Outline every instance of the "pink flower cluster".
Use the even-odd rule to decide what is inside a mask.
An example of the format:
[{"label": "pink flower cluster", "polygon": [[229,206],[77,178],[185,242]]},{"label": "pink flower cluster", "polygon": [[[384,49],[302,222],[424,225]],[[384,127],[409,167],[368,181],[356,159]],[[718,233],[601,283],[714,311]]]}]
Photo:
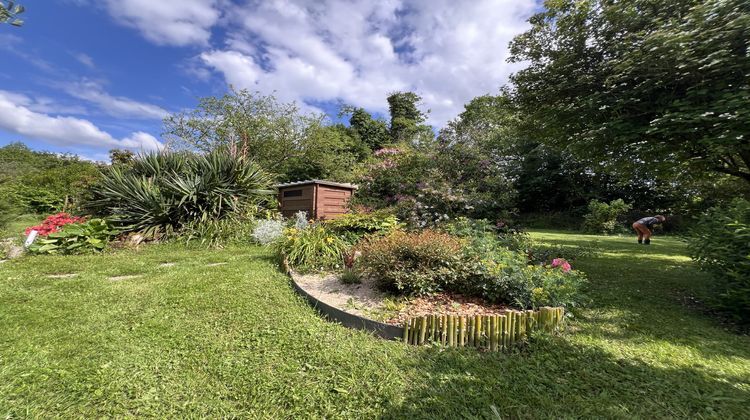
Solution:
[{"label": "pink flower cluster", "polygon": [[80,217],[72,216],[66,213],[59,213],[48,217],[40,224],[26,228],[25,233],[27,236],[32,230],[36,230],[40,236],[46,236],[59,230],[63,226],[69,224],[82,222],[84,219]]},{"label": "pink flower cluster", "polygon": [[552,262],[552,267],[554,268],[561,267],[563,271],[563,272],[567,273],[567,272],[571,271],[572,268],[569,262],[562,258],[554,258]]}]

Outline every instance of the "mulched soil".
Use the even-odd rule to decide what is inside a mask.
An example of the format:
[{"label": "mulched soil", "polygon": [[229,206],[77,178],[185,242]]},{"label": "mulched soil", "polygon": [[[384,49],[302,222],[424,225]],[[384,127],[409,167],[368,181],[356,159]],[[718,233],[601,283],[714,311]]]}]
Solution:
[{"label": "mulched soil", "polygon": [[475,316],[473,315],[501,315],[510,309],[506,306],[494,304],[490,304],[479,298],[463,296],[459,294],[440,293],[430,296],[422,297],[411,299],[407,304],[405,308],[398,312],[399,313],[385,322],[394,325],[402,325],[408,319],[412,317],[437,314],[442,315]]}]

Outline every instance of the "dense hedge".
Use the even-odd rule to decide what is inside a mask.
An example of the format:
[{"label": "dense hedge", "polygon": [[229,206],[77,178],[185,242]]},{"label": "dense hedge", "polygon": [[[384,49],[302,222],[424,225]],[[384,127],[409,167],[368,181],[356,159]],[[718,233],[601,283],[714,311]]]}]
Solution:
[{"label": "dense hedge", "polygon": [[719,308],[731,314],[736,318],[745,322],[750,322],[750,200],[738,199],[727,206],[712,208],[699,218],[691,233],[689,245],[692,256],[698,263],[702,269],[712,274],[718,283],[714,288],[717,292],[716,303]]}]

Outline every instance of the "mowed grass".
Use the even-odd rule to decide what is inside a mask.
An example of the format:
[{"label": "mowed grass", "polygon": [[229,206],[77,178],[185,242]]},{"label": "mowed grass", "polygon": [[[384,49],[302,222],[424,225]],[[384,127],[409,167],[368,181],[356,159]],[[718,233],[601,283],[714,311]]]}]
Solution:
[{"label": "mowed grass", "polygon": [[563,336],[537,337],[527,349],[512,355],[463,350],[407,347],[324,321],[295,294],[265,249],[251,247],[216,250],[193,249],[172,245],[149,246],[139,251],[119,251],[100,256],[32,257],[0,264],[0,417],[100,417],[105,416],[303,418],[401,418],[684,417],[750,418],[750,338],[728,330],[694,306],[684,304],[686,296],[703,295],[711,283],[693,268],[680,242],[657,237],[650,248],[638,247],[632,238],[582,236],[556,232],[536,232],[536,240],[574,247],[596,239],[604,253],[573,264],[589,274],[591,307],[581,311]]}]

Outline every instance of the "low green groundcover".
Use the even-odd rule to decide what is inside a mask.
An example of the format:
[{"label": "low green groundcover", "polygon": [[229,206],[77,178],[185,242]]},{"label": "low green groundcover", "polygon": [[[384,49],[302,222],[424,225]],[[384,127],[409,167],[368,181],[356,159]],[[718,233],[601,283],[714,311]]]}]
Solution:
[{"label": "low green groundcover", "polygon": [[568,323],[572,333],[535,339],[527,349],[515,354],[483,353],[471,350],[412,347],[381,339],[325,321],[294,292],[268,249],[231,247],[219,251],[171,245],[147,246],[141,250],[91,255],[29,257],[0,264],[0,417],[143,417],[360,418],[442,418],[460,416],[483,418],[615,417],[679,418],[689,417],[750,418],[750,338],[732,332],[702,312],[688,297],[704,294],[707,276],[697,272],[677,240],[658,238],[650,248],[637,247],[632,238],[598,237],[544,232],[535,238],[563,246],[575,246],[599,238],[603,250],[598,256],[582,258],[575,264],[588,275],[592,303]]}]

